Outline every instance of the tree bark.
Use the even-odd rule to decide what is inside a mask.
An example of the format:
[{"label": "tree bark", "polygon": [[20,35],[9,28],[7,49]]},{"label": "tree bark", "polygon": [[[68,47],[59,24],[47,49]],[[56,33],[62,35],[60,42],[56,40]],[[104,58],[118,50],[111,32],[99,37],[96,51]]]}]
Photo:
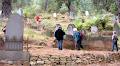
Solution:
[{"label": "tree bark", "polygon": [[45,11],[47,11],[48,5],[48,0],[45,0]]},{"label": "tree bark", "polygon": [[12,0],[2,0],[2,17],[9,17],[11,15],[12,5],[11,7]]},{"label": "tree bark", "polygon": [[[119,19],[120,20],[120,0],[116,0],[116,3],[118,8],[117,15]],[[120,21],[119,22],[120,22]]]}]

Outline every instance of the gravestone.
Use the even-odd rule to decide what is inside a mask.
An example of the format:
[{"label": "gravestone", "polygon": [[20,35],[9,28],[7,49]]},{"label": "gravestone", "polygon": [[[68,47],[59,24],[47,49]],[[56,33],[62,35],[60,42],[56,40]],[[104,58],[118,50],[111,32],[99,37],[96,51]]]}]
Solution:
[{"label": "gravestone", "polygon": [[57,16],[57,14],[55,13],[53,13],[53,17],[56,18]]},{"label": "gravestone", "polygon": [[[11,66],[9,65],[17,66],[30,66],[29,63],[30,65],[29,60],[30,56],[29,52],[27,52],[23,51],[23,34],[24,26],[23,17],[18,14],[14,14],[9,17],[11,18],[9,18],[7,23],[6,26],[5,41],[5,51],[0,51],[0,63],[6,64],[3,66]],[[8,65],[6,65],[7,63]]]},{"label": "gravestone", "polygon": [[98,31],[98,30],[97,26],[91,26],[91,33],[97,33]]},{"label": "gravestone", "polygon": [[18,50],[22,50],[23,48],[23,34],[24,26],[23,17],[17,14],[12,14],[14,15],[11,15],[6,26],[6,31],[5,38],[6,36],[5,41],[5,50],[14,50],[12,51],[16,50],[14,51]]},{"label": "gravestone", "polygon": [[85,15],[88,16],[89,16],[89,12],[87,11],[85,11]]},{"label": "gravestone", "polygon": [[73,24],[69,24],[67,28],[67,34],[69,35],[73,35],[73,28],[75,28],[75,25]]}]

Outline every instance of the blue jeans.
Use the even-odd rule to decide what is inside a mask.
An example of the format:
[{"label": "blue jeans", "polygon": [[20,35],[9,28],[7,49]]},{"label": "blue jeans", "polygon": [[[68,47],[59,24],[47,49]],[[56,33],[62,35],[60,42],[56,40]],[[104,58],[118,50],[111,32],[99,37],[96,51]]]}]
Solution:
[{"label": "blue jeans", "polygon": [[57,45],[59,50],[63,50],[62,49],[63,40],[57,40]]},{"label": "blue jeans", "polygon": [[116,49],[118,52],[118,47],[117,42],[113,42],[112,40],[112,51],[114,51]]}]

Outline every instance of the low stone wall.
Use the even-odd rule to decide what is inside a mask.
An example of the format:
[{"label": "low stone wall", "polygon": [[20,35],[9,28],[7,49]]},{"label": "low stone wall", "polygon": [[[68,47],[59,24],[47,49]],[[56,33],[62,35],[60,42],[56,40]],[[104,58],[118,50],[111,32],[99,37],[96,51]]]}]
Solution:
[{"label": "low stone wall", "polygon": [[[84,48],[84,49],[89,50],[108,50],[106,51],[111,50],[111,45],[112,47],[111,43],[112,44],[111,36],[86,36],[82,42],[82,44]],[[65,39],[64,40],[63,44],[63,48],[70,49],[74,50],[75,49],[74,40],[72,36],[71,35],[67,35]],[[55,41],[55,45],[52,47],[57,47],[56,43]]]},{"label": "low stone wall", "polygon": [[110,51],[112,47],[112,41],[110,36],[99,36],[95,37],[90,37],[87,39],[83,40],[83,43],[81,44],[83,44],[85,49],[90,50],[102,50],[100,51],[104,50],[105,52],[105,50]]},{"label": "low stone wall", "polygon": [[91,64],[95,64],[99,63],[97,64],[103,63],[101,64],[108,63],[120,62],[120,53],[114,53],[110,52],[112,53],[105,53],[101,54],[97,53],[99,54],[93,53],[85,53],[77,55],[74,54],[69,56],[57,55],[51,55],[37,56],[31,56],[31,63],[30,61],[31,65],[32,66],[36,66],[34,65],[43,66],[48,66],[46,65],[51,66],[78,66],[83,65],[83,66]]}]

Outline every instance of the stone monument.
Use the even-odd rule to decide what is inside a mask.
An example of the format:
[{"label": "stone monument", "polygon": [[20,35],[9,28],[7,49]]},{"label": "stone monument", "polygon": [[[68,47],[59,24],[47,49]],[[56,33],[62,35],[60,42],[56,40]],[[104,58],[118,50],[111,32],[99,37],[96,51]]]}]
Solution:
[{"label": "stone monument", "polygon": [[[0,63],[4,64],[1,66],[11,66],[11,65],[16,66],[30,66],[29,60],[30,56],[31,55],[27,52],[23,51],[23,38],[24,26],[23,17],[18,14],[13,14],[13,16],[12,14],[8,20],[6,27],[5,40],[5,48],[4,46],[5,51],[0,51]],[[6,65],[6,64],[10,64],[10,65]]]},{"label": "stone monument", "polygon": [[6,26],[6,32],[5,37],[6,35],[5,44],[5,50],[22,50],[23,48],[23,34],[24,26],[23,17],[17,14],[12,14],[14,15],[11,15]]}]

